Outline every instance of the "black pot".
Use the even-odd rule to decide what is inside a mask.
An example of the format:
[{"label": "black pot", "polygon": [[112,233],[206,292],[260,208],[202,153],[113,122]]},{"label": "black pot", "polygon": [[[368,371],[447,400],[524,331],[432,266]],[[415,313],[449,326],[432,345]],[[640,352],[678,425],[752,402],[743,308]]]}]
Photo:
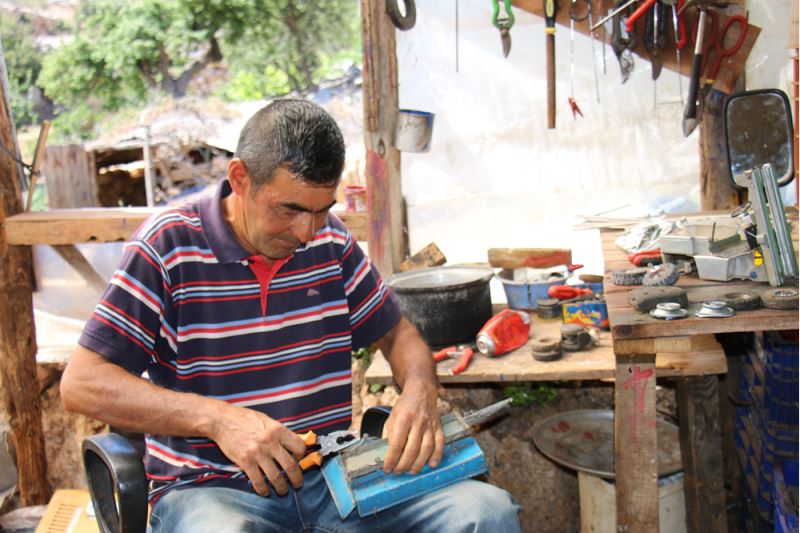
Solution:
[{"label": "black pot", "polygon": [[495,272],[488,267],[470,266],[444,266],[395,274],[387,279],[386,283],[397,296],[402,312],[417,328],[427,343],[432,347],[441,347],[461,343],[474,342],[477,334],[481,328],[492,315],[492,309],[489,284]]}]

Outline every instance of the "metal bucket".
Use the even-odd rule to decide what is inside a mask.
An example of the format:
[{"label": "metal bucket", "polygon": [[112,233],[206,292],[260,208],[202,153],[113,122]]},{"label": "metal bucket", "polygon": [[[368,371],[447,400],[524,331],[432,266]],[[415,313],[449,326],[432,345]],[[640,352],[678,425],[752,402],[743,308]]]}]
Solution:
[{"label": "metal bucket", "polygon": [[405,109],[398,110],[397,119],[394,137],[394,145],[397,150],[408,152],[426,152],[430,150],[430,145],[432,134],[433,123],[435,115],[429,112]]},{"label": "metal bucket", "polygon": [[474,342],[478,331],[492,315],[489,283],[495,273],[488,267],[464,266],[443,266],[395,274],[387,279],[386,283],[396,295],[403,313],[417,328],[422,336],[431,347],[438,347],[467,342]]}]

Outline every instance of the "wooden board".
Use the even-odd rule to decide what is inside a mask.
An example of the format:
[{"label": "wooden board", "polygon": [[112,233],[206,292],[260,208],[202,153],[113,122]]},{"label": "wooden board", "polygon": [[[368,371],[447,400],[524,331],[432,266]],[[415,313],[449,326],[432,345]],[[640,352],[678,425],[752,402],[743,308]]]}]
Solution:
[{"label": "wooden board", "polygon": [[80,144],[46,147],[42,167],[42,174],[47,182],[48,204],[51,209],[94,207],[98,206],[94,154]]},{"label": "wooden board", "polygon": [[[163,208],[128,207],[130,208],[119,208],[62,209],[21,213],[6,218],[2,226],[5,231],[9,244],[18,245],[49,244],[74,244],[92,242],[109,242],[126,241],[141,224],[152,214]],[[338,212],[336,214],[348,227],[357,241],[366,241],[366,214]]]},{"label": "wooden board", "polygon": [[[673,321],[664,321],[636,311],[627,303],[627,294],[636,287],[623,287],[612,284],[610,274],[612,270],[635,268],[627,259],[627,254],[613,242],[624,232],[617,230],[604,230],[600,232],[605,269],[604,286],[612,334],[616,340],[654,337],[793,329],[797,329],[800,316],[797,309],[787,310],[762,309],[738,312],[735,316],[722,319],[697,318],[693,314],[701,308],[703,302],[715,299],[728,292],[741,291],[751,291],[759,294],[771,288],[768,283],[758,283],[746,280],[734,280],[723,282],[700,279],[694,274],[680,277],[677,286],[687,290],[689,301],[689,318]],[[798,250],[798,227],[796,210],[788,209],[788,217],[792,222],[792,233],[795,250]],[[691,216],[707,216],[712,213],[696,213]]]},{"label": "wooden board", "polygon": [[[444,360],[437,365],[437,376],[442,384],[465,383],[496,383],[557,380],[596,380],[613,378],[615,374],[615,360],[610,333],[605,331],[599,332],[599,344],[591,350],[579,352],[566,352],[561,360],[550,362],[541,362],[534,360],[531,354],[531,342],[537,338],[559,336],[560,320],[542,320],[534,316],[530,340],[519,349],[493,359],[476,352],[468,370],[454,377],[447,372],[456,360]],[[669,377],[726,373],[727,367],[725,355],[718,343],[711,336],[693,340],[695,351],[682,351],[659,353],[656,358],[657,377]],[[367,384],[392,384],[391,368],[381,353],[377,352],[364,378]]]},{"label": "wooden board", "polygon": [[490,248],[488,251],[488,261],[492,267],[508,269],[526,268],[548,268],[561,265],[571,264],[572,260],[571,249],[533,248]]},{"label": "wooden board", "polygon": [[617,531],[646,532],[658,532],[658,495],[656,409],[656,366],[654,354],[643,354],[624,362],[618,362],[615,375],[615,473],[617,520]]}]

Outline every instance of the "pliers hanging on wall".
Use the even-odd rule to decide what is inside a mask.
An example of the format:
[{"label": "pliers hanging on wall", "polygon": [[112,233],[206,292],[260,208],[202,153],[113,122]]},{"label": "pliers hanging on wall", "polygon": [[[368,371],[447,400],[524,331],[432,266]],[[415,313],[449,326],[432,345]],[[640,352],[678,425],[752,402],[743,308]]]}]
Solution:
[{"label": "pliers hanging on wall", "polygon": [[[630,29],[633,31],[628,31],[622,26],[627,23],[627,19],[631,14],[633,8],[629,5],[627,8],[618,11],[613,17],[612,32],[612,47],[618,59],[620,66],[623,84],[629,79],[634,67],[633,50],[637,47],[638,41],[634,26]],[[615,10],[626,4],[625,0],[618,0],[615,5]]]}]

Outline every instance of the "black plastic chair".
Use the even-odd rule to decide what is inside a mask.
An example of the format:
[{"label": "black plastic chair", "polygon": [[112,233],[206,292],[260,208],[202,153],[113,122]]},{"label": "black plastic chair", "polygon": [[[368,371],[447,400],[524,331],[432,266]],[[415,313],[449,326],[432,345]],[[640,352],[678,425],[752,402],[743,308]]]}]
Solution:
[{"label": "black plastic chair", "polygon": [[[102,533],[142,533],[146,531],[148,512],[148,486],[143,463],[143,440],[135,434],[128,434],[128,438],[117,433],[107,433],[84,438],[82,446],[82,455],[88,486],[99,527]],[[364,414],[360,429],[361,435],[381,436],[384,424],[391,411],[391,407],[381,406],[370,407]]]}]

